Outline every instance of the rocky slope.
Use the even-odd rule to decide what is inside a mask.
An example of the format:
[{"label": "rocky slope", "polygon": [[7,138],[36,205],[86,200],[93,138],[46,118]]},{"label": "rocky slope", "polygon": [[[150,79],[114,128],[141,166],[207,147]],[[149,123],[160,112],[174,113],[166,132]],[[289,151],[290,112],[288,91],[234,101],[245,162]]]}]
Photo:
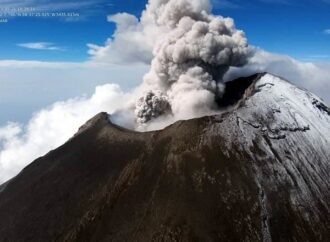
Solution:
[{"label": "rocky slope", "polygon": [[61,147],[38,159],[26,168],[15,178],[0,188],[0,241],[291,241],[326,241],[330,236],[330,110],[318,97],[270,74],[264,74],[238,80],[247,84],[243,89],[235,82],[228,84],[227,101],[232,106],[225,114],[186,121],[180,121],[161,131],[138,133],[126,130],[111,123],[106,113],[101,113],[88,122],[74,137]]}]

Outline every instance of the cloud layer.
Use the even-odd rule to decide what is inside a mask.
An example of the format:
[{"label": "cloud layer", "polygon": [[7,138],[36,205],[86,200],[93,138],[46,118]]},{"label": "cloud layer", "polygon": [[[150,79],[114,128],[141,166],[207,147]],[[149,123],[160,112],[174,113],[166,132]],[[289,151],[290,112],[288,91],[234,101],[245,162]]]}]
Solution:
[{"label": "cloud layer", "polygon": [[21,43],[16,45],[23,48],[39,50],[52,50],[61,51],[66,50],[63,48],[55,45],[55,44],[48,42],[32,42],[28,43]]},{"label": "cloud layer", "polygon": [[330,29],[326,29],[322,32],[324,32],[324,34],[330,35]]},{"label": "cloud layer", "polygon": [[0,63],[0,106],[1,113],[0,118],[0,126],[4,125],[8,121],[13,121],[26,123],[33,113],[57,101],[79,96],[88,96],[92,94],[95,87],[101,85],[109,83],[114,83],[120,85],[123,90],[128,90],[140,84],[144,74],[148,71],[149,67],[145,65],[136,65],[120,66],[107,64],[107,65],[85,62],[86,63],[62,62],[24,61],[10,60],[2,60]]},{"label": "cloud layer", "polygon": [[24,167],[36,158],[45,154],[49,151],[61,145],[71,137],[77,131],[79,127],[89,119],[102,110],[112,113],[124,103],[127,98],[118,85],[108,84],[96,88],[95,93],[89,98],[77,98],[62,102],[56,103],[50,107],[42,110],[35,114],[26,126],[15,123],[10,123],[6,126],[0,128],[0,184],[14,176]]},{"label": "cloud layer", "polygon": [[[109,84],[97,87],[94,94],[88,98],[74,98],[64,102],[59,102],[36,113],[31,119],[27,125],[12,123],[0,128],[0,183],[4,182],[17,174],[23,168],[35,159],[47,153],[49,150],[54,149],[69,139],[78,129],[83,124],[94,115],[100,112],[104,111],[117,114],[111,120],[126,127],[132,127],[132,123],[128,120],[135,120],[131,113],[119,114],[119,116],[117,111],[132,105],[141,94],[141,90],[136,90],[128,93],[121,90],[118,85]],[[256,72],[262,72],[266,71],[280,76],[285,78],[299,86],[307,88],[324,98],[330,104],[330,83],[329,79],[330,73],[330,64],[318,65],[310,63],[303,63],[295,60],[287,56],[273,54],[260,50],[258,50],[256,55],[252,58],[246,66],[242,68],[233,68],[226,74],[225,79],[230,80],[238,76],[254,74]],[[168,118],[163,118],[151,123],[148,129],[159,129],[175,121],[174,119]]]},{"label": "cloud layer", "polygon": [[151,24],[148,19],[142,17],[141,21],[133,15],[126,13],[119,13],[114,15],[108,16],[108,21],[116,23],[116,30],[111,38],[108,39],[104,46],[100,46],[93,44],[88,44],[89,49],[89,53],[91,56],[93,61],[99,63],[111,63],[122,64],[141,63],[150,64],[152,57],[152,52],[157,36],[163,35],[161,31],[156,32],[152,22]]},{"label": "cloud layer", "polygon": [[317,64],[309,62],[301,62],[288,56],[271,53],[260,49],[257,49],[254,56],[250,60],[248,64],[242,68],[234,68],[226,75],[226,79],[229,80],[244,75],[248,75],[260,72],[268,72],[279,76],[289,81],[302,88],[304,88],[316,94],[325,100],[330,105],[330,63]]}]

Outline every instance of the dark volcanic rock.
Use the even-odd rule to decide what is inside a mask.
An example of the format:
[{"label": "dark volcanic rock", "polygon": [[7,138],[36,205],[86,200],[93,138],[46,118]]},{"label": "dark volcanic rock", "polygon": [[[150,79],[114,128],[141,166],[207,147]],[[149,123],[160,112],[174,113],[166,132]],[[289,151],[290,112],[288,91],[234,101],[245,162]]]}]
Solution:
[{"label": "dark volcanic rock", "polygon": [[138,133],[123,129],[111,123],[106,113],[99,114],[80,130],[78,134],[61,147],[36,160],[7,184],[0,189],[0,241],[194,241],[328,241],[330,228],[329,213],[330,164],[329,138],[330,118],[320,99],[309,93],[301,90],[284,81],[270,75],[262,75],[249,84],[240,99],[232,110],[222,115],[178,122],[161,131]]}]

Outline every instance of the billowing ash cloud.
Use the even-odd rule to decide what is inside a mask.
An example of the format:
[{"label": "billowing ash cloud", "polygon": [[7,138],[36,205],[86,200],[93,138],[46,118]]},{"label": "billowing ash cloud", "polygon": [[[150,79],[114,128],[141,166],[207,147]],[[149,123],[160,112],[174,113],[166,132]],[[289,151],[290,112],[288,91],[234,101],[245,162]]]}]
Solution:
[{"label": "billowing ash cloud", "polygon": [[188,118],[209,113],[216,108],[216,98],[222,96],[224,89],[223,76],[231,66],[242,66],[247,63],[251,50],[248,46],[245,34],[241,31],[236,29],[232,19],[212,15],[209,0],[150,0],[141,20],[148,23],[147,27],[155,29],[155,33],[162,33],[155,41],[153,51],[154,58],[152,62],[150,71],[145,75],[143,84],[146,94],[137,103],[136,107],[137,121],[142,124],[167,113],[172,113],[177,119]]}]

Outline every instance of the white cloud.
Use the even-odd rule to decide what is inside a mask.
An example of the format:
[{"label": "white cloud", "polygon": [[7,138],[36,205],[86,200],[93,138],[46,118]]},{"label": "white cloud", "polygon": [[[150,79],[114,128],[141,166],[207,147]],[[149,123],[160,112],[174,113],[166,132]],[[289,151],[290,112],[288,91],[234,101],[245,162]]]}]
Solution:
[{"label": "white cloud", "polygon": [[99,63],[90,61],[82,62],[52,62],[33,60],[0,60],[0,68],[18,68],[16,67],[23,68],[55,68],[68,69],[82,67],[91,67],[100,68],[104,67],[109,68],[123,68],[119,66],[111,63]]},{"label": "white cloud", "polygon": [[50,10],[54,11],[61,10],[77,10],[83,8],[89,8],[94,6],[99,3],[106,2],[103,0],[83,0],[79,1],[71,0],[59,0],[54,3],[54,1],[48,0],[27,0],[21,1],[23,0],[0,0],[0,4],[1,8],[9,8],[28,7],[32,7],[44,10]]},{"label": "white cloud", "polygon": [[316,59],[325,59],[330,58],[330,55],[322,54],[318,54],[314,55],[310,55],[309,58]]},{"label": "white cloud", "polygon": [[82,63],[74,62],[52,62],[32,61],[2,60],[0,63],[0,106],[1,113],[0,118],[0,127],[10,121],[26,123],[33,113],[57,101],[85,95],[87,96],[92,94],[95,87],[101,85],[108,83],[114,83],[120,85],[123,90],[129,90],[138,85],[141,81],[143,76],[148,70],[148,66],[142,65],[119,66],[117,65],[93,63],[87,62]]},{"label": "white cloud", "polygon": [[49,62],[33,60],[24,61],[20,60],[0,60],[0,68],[71,68],[80,66],[85,65],[85,63],[65,62]]},{"label": "white cloud", "polygon": [[276,75],[280,76],[295,84],[300,87],[307,89],[312,92],[324,99],[329,105],[330,101],[330,63],[318,64],[310,62],[301,62],[292,58],[288,56],[271,53],[259,49],[254,57],[250,60],[249,64],[244,67],[240,69],[236,68],[236,69],[233,68],[230,73],[227,74],[227,79],[231,79],[243,75],[248,75],[253,74],[257,72],[269,72]]},{"label": "white cloud", "polygon": [[141,19],[141,22],[133,15],[125,13],[120,13],[114,15],[108,16],[108,21],[116,23],[116,30],[112,37],[107,40],[104,46],[100,46],[93,44],[88,44],[90,54],[94,62],[103,63],[113,63],[122,64],[143,63],[150,64],[152,57],[152,51],[156,36],[161,34],[156,31],[149,19],[145,18]]},{"label": "white cloud", "polygon": [[32,42],[28,43],[21,43],[16,45],[23,48],[39,50],[51,50],[64,51],[65,49],[61,47],[57,46],[52,43],[48,42]]},{"label": "white cloud", "polygon": [[24,167],[37,157],[44,155],[49,151],[61,145],[71,137],[77,131],[79,127],[96,114],[102,111],[105,111],[110,113],[114,111],[125,103],[131,94],[123,93],[118,85],[110,84],[96,87],[95,93],[89,98],[77,98],[62,102],[56,103],[50,107],[42,110],[35,114],[26,126],[22,126],[18,124],[11,123],[4,127],[0,128],[0,154],[0,184],[14,176]]},{"label": "white cloud", "polygon": [[326,29],[322,32],[325,34],[330,35],[330,29]]},{"label": "white cloud", "polygon": [[302,61],[309,62],[320,62],[329,61],[330,59],[330,55],[324,54],[310,54],[312,55],[307,55],[301,58]]}]

